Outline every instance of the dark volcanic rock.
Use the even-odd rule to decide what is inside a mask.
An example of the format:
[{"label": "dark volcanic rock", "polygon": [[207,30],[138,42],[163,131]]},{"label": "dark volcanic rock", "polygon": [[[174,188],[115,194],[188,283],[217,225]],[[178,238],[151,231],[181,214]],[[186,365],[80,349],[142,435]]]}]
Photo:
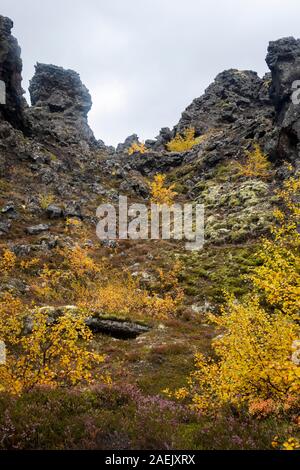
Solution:
[{"label": "dark volcanic rock", "polygon": [[11,226],[11,223],[8,221],[1,222],[0,220],[0,236],[6,235],[10,230]]},{"label": "dark volcanic rock", "polygon": [[149,176],[153,175],[157,173],[163,173],[175,168],[179,166],[183,163],[183,154],[179,153],[169,152],[165,152],[163,155],[157,152],[149,152],[140,155],[136,158],[132,158],[127,160],[131,167],[133,169],[140,172],[142,175]]},{"label": "dark volcanic rock", "polygon": [[138,142],[139,142],[139,136],[138,138],[137,134],[131,134],[133,135],[127,137],[123,143],[118,144],[116,151],[118,153],[126,153],[133,143]]},{"label": "dark volcanic rock", "polygon": [[[122,320],[103,318],[97,316],[86,319],[85,323],[93,332],[98,333],[106,334],[113,337],[123,339],[133,339],[150,331],[151,327],[141,325],[134,322]],[[54,324],[59,318],[67,313],[76,316],[78,312],[78,308],[75,306],[62,306],[60,307],[47,306],[40,308],[40,312],[46,313],[48,317],[47,321],[49,325]],[[32,331],[33,325],[33,318],[30,316],[25,319],[25,325],[24,334],[28,334]]]},{"label": "dark volcanic rock", "polygon": [[49,225],[43,224],[39,224],[39,225],[28,227],[26,230],[27,233],[31,235],[37,235],[41,233],[49,230]]},{"label": "dark volcanic rock", "polygon": [[174,131],[171,131],[169,127],[165,127],[161,129],[159,134],[156,138],[156,140],[147,140],[145,143],[148,148],[150,148],[155,151],[162,151],[166,150],[166,145],[175,135]]},{"label": "dark volcanic rock", "polygon": [[87,89],[82,83],[79,74],[71,70],[66,70],[60,67],[38,63],[36,66],[36,71],[34,76],[30,83],[29,90],[33,107],[28,110],[28,116],[30,121],[32,134],[41,138],[46,137],[56,140],[59,143],[68,145],[72,143],[78,144],[82,142],[96,146],[98,145],[93,133],[88,124],[87,115],[92,106],[92,102],[91,97]]},{"label": "dark volcanic rock", "polygon": [[[274,132],[273,145],[272,149],[275,155],[278,160],[290,159],[295,159],[299,158],[300,146],[299,148],[300,136],[300,105],[293,102],[292,95],[295,91],[293,83],[300,80],[300,40],[290,37],[280,39],[277,41],[270,42],[266,60],[272,74],[272,83],[270,91],[270,95],[276,110],[276,118],[275,123],[277,127]],[[297,92],[299,100],[299,92]]]},{"label": "dark volcanic rock", "polygon": [[139,196],[140,196],[146,199],[149,197],[149,184],[146,183],[142,178],[140,173],[133,170],[130,171],[124,175],[125,180],[121,183],[120,187],[120,191],[126,191],[133,192]]},{"label": "dark volcanic rock", "polygon": [[[184,112],[178,124],[172,131],[166,127],[162,129],[156,141],[146,141],[147,145],[150,151],[135,158],[124,158],[126,165],[146,176],[151,176],[156,173],[168,172],[177,167],[197,163],[191,177],[196,184],[199,178],[207,177],[216,165],[223,161],[242,158],[246,150],[250,149],[254,142],[258,142],[266,152],[274,135],[274,127],[273,123],[275,114],[274,107],[269,96],[269,89],[271,80],[270,73],[261,79],[256,73],[251,71],[240,71],[231,69],[220,73],[200,98],[195,99],[192,103]],[[183,153],[166,152],[166,144],[174,137],[177,132],[181,133],[188,127],[194,127],[198,136],[203,136],[199,143],[192,149]]]},{"label": "dark volcanic rock", "polygon": [[1,210],[1,213],[4,214],[9,214],[7,215],[14,214],[16,212],[15,207],[15,205],[13,201],[9,201]]},{"label": "dark volcanic rock", "polygon": [[22,79],[22,69],[21,50],[16,39],[11,34],[11,30],[13,27],[13,22],[8,18],[0,16],[0,80],[5,83],[6,93],[6,104],[0,104],[0,121],[2,119],[8,121],[13,127],[21,129],[24,127],[24,120],[23,113],[25,102],[23,95],[24,92],[21,85]]},{"label": "dark volcanic rock", "polygon": [[64,209],[64,214],[66,217],[82,218],[82,212],[80,204],[75,201],[70,201],[66,206],[65,211]]},{"label": "dark volcanic rock", "polygon": [[[20,244],[21,253],[49,249],[55,246],[73,246],[73,240],[63,232],[57,241],[48,231],[49,225],[37,225],[50,219],[53,234],[61,229],[60,218],[77,218],[89,223],[91,219],[91,211],[98,201],[118,202],[118,193],[125,192],[143,199],[149,199],[149,183],[156,173],[168,174],[168,182],[176,182],[178,198],[203,201],[208,209],[208,238],[212,242],[243,240],[257,232],[263,233],[269,223],[271,188],[263,182],[235,180],[235,161],[244,161],[246,154],[257,142],[266,154],[279,164],[274,172],[274,188],[278,177],[286,178],[284,167],[279,165],[284,160],[296,160],[300,154],[300,106],[292,102],[293,82],[300,79],[300,40],[286,38],[270,43],[267,60],[271,73],[261,78],[253,71],[228,70],[219,74],[202,96],[194,100],[183,113],[179,122],[173,129],[163,128],[156,139],[146,141],[147,152],[128,156],[128,148],[139,139],[136,134],[131,135],[115,149],[106,147],[102,141],[96,140],[88,124],[87,116],[92,104],[91,96],[76,72],[52,65],[37,64],[35,74],[30,84],[32,107],[26,106],[21,85],[22,65],[18,43],[11,35],[12,21],[0,16],[0,79],[6,83],[6,104],[0,104],[0,179],[4,178],[2,211],[0,207],[0,235],[5,238],[11,229],[12,239],[19,232],[13,219],[18,218],[24,228],[32,223],[37,226],[27,228],[28,234],[43,234],[33,245]],[[181,133],[188,127],[195,127],[197,137],[201,137],[191,150],[180,153],[167,151],[167,144],[177,133]],[[53,204],[42,210],[39,198],[40,194],[54,195],[59,204]],[[26,213],[33,214],[34,218],[26,219]],[[8,202],[11,197],[15,202]]]},{"label": "dark volcanic rock", "polygon": [[276,109],[280,115],[283,108],[289,107],[291,99],[292,90],[292,85],[295,80],[300,80],[300,40],[297,40],[292,37],[284,38],[269,43],[268,52],[266,59],[266,61],[272,73],[272,83],[270,93],[271,98],[275,105]]},{"label": "dark volcanic rock", "polygon": [[254,118],[258,110],[265,115],[270,114],[270,100],[268,94],[268,87],[266,81],[258,76],[256,72],[250,71],[241,71],[232,69],[223,72],[218,75],[215,80],[206,90],[203,96],[194,100],[192,103],[184,112],[181,119],[175,129],[180,132],[190,126],[195,128],[198,134],[204,134],[210,129],[228,125],[242,119],[244,121],[250,118]]},{"label": "dark volcanic rock", "polygon": [[46,210],[47,214],[50,219],[54,219],[59,218],[63,216],[63,209],[58,206],[54,204],[52,204],[48,206]]}]

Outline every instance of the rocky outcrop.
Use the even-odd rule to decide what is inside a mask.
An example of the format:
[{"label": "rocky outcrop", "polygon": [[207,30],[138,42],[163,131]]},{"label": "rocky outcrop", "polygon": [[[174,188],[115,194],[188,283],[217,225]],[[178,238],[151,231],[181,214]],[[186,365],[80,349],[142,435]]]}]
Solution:
[{"label": "rocky outcrop", "polygon": [[248,179],[245,181],[232,181],[229,177],[227,182],[219,183],[210,179],[197,200],[199,203],[204,204],[206,209],[205,234],[207,243],[242,242],[246,240],[250,233],[256,233],[258,237],[267,231],[273,219],[273,207],[271,201],[272,190],[269,183],[258,179]]},{"label": "rocky outcrop", "polygon": [[23,90],[21,85],[22,79],[22,69],[21,50],[16,39],[10,34],[13,27],[13,22],[8,18],[0,16],[0,80],[4,82],[6,91],[5,104],[0,104],[0,120],[8,121],[13,127],[20,129],[24,129],[24,121],[23,112],[25,105],[25,101],[23,97]]},{"label": "rocky outcrop", "polygon": [[117,320],[105,319],[98,318],[89,318],[86,322],[87,326],[95,333],[99,333],[106,334],[113,337],[120,339],[133,339],[138,337],[138,336],[149,332],[151,328],[133,322]]},{"label": "rocky outcrop", "polygon": [[[271,206],[267,203],[271,196],[273,188],[251,181],[247,184],[241,179],[236,180],[233,169],[236,161],[244,161],[246,151],[253,149],[253,143],[259,143],[262,149],[280,167],[273,172],[274,178],[286,175],[282,160],[298,160],[300,140],[300,105],[292,103],[293,81],[300,79],[300,40],[286,38],[270,43],[267,59],[271,72],[261,79],[254,71],[227,70],[219,74],[203,95],[193,101],[183,113],[179,122],[173,129],[163,128],[156,139],[145,141],[147,152],[128,155],[128,148],[139,139],[136,134],[131,135],[115,149],[106,147],[102,141],[96,140],[89,126],[87,117],[92,105],[91,96],[76,72],[53,65],[37,64],[35,74],[30,84],[31,107],[26,106],[21,85],[22,65],[19,46],[11,34],[12,21],[0,16],[0,79],[6,83],[6,105],[0,105],[0,178],[8,179],[2,193],[4,208],[18,194],[17,210],[0,210],[0,234],[2,238],[14,237],[17,232],[16,220],[20,223],[26,209],[30,214],[20,233],[33,236],[43,232],[41,222],[47,227],[50,218],[52,224],[43,236],[48,237],[66,217],[94,222],[92,213],[99,201],[117,202],[119,193],[149,200],[149,183],[156,173],[167,174],[168,183],[176,183],[176,191],[183,200],[202,201],[207,207],[209,220],[207,226],[208,237],[212,242],[242,240],[254,233],[263,233],[269,222]],[[167,145],[174,136],[190,126],[195,128],[198,142],[191,150],[179,153],[167,151]],[[51,195],[53,200],[41,211],[38,194]],[[13,180],[14,169],[19,178]]]},{"label": "rocky outcrop", "polygon": [[[128,166],[146,176],[152,176],[156,173],[167,173],[181,166],[193,165],[195,169],[190,172],[189,187],[190,191],[203,178],[208,178],[212,170],[219,164],[228,160],[242,158],[246,150],[250,150],[254,142],[259,142],[263,150],[268,151],[269,140],[272,135],[275,114],[274,107],[269,97],[270,75],[266,75],[263,79],[259,78],[256,72],[248,71],[228,70],[218,75],[213,84],[208,87],[203,96],[194,100],[190,106],[184,112],[178,124],[172,131],[168,128],[163,128],[155,141],[146,141],[146,145],[149,151],[137,158],[128,158],[124,152],[123,160]],[[194,127],[197,135],[202,137],[199,144],[189,151],[182,153],[175,153],[166,151],[166,145],[178,131],[180,133],[188,127]],[[124,151],[123,147],[119,145],[119,151]]]},{"label": "rocky outcrop", "polygon": [[87,116],[92,106],[92,101],[88,90],[82,83],[79,74],[71,70],[66,70],[61,67],[37,63],[35,74],[30,83],[29,91],[31,98],[32,106],[28,111],[28,115],[32,134],[36,137],[51,140],[63,145],[77,144],[84,143],[96,146],[97,144],[93,133],[88,124]]},{"label": "rocky outcrop", "polygon": [[[168,128],[163,128],[156,140],[146,140],[146,147],[150,150],[137,158],[128,158],[124,149],[137,136],[132,136],[126,140],[126,145],[122,144],[118,148],[118,153],[123,153],[124,162],[133,169],[145,176],[151,176],[156,173],[163,173],[171,171],[180,166],[195,164],[196,168],[189,181],[191,189],[201,178],[209,176],[211,169],[223,161],[241,158],[244,154],[245,150],[249,150],[254,142],[258,142],[268,154],[270,137],[273,137],[273,132],[275,113],[274,107],[269,95],[271,77],[269,73],[263,78],[258,77],[257,73],[250,71],[240,71],[231,69],[220,73],[202,96],[194,100],[183,113],[179,122],[172,131]],[[191,150],[183,153],[172,153],[166,151],[166,145],[174,137],[177,132],[181,133],[188,127],[194,127],[197,135],[202,137],[200,143]]]},{"label": "rocky outcrop", "polygon": [[139,142],[139,136],[138,138],[137,134],[133,134],[129,136],[128,136],[123,143],[118,144],[116,151],[118,154],[125,153],[129,150],[128,149],[132,146],[132,144]]},{"label": "rocky outcrop", "polygon": [[149,148],[150,148],[155,151],[162,151],[166,150],[166,146],[169,141],[175,136],[175,132],[173,131],[168,127],[163,127],[160,131],[159,135],[157,136],[155,140],[146,140],[145,145]]},{"label": "rocky outcrop", "polygon": [[276,155],[278,160],[298,160],[300,152],[300,92],[294,98],[298,98],[299,102],[293,102],[292,96],[299,86],[296,82],[300,80],[300,39],[297,40],[292,37],[288,37],[276,41],[270,42],[266,61],[271,71],[272,77],[270,92],[271,98],[276,110],[275,129],[272,142],[273,146],[271,151]]},{"label": "rocky outcrop", "polygon": [[156,152],[148,152],[137,157],[139,158],[131,159],[130,166],[133,169],[140,172],[143,176],[152,176],[157,173],[164,173],[168,172],[177,167],[183,164],[184,160],[182,153],[169,152],[162,155]]},{"label": "rocky outcrop", "polygon": [[175,129],[179,132],[183,131],[187,127],[194,127],[198,135],[205,134],[209,129],[223,127],[230,124],[239,122],[247,124],[248,119],[268,117],[272,111],[271,103],[268,95],[269,76],[263,79],[259,78],[256,72],[250,71],[241,71],[232,69],[223,72],[218,75],[213,83],[208,87],[203,96],[194,100],[190,106],[184,111],[180,120]]},{"label": "rocky outcrop", "polygon": [[[14,154],[21,158],[31,158],[41,144],[69,148],[74,155],[86,155],[95,149],[103,152],[107,150],[105,145],[101,140],[97,141],[89,126],[87,117],[92,105],[92,100],[88,90],[82,83],[78,73],[54,65],[36,64],[36,71],[29,88],[32,104],[30,108],[23,97],[22,80],[22,69],[21,50],[16,39],[10,34],[14,23],[8,18],[0,16],[0,79],[1,83],[0,110],[0,146],[7,152],[7,158],[12,158],[8,154]],[[0,172],[7,164],[2,160],[0,154]],[[32,137],[31,141],[23,138],[27,136]]]}]

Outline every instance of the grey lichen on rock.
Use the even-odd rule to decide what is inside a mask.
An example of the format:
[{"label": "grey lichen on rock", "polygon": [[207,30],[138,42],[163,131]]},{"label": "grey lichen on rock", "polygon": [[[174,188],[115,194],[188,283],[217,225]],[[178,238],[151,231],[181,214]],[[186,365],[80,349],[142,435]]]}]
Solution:
[{"label": "grey lichen on rock", "polygon": [[205,205],[206,211],[206,227],[205,231],[207,242],[241,241],[248,237],[264,233],[268,228],[273,218],[272,204],[270,200],[271,190],[269,184],[260,180],[253,179],[241,182],[230,182],[219,184],[213,181],[209,182],[206,188],[201,194],[197,201],[198,202]]}]

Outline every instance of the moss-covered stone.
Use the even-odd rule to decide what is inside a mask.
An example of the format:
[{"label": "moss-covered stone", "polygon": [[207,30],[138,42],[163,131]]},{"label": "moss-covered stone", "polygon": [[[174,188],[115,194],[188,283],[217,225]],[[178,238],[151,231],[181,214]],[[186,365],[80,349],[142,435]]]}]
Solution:
[{"label": "moss-covered stone", "polygon": [[213,304],[220,304],[224,302],[224,290],[239,296],[245,294],[249,288],[249,284],[244,275],[249,273],[253,267],[257,265],[261,262],[257,254],[258,248],[258,244],[249,244],[244,246],[216,247],[210,247],[202,252],[190,254],[183,254],[181,258],[184,268],[182,274],[182,282],[187,296],[196,298],[199,303],[207,301]]},{"label": "moss-covered stone", "polygon": [[218,183],[213,180],[209,181],[197,200],[198,203],[204,204],[206,211],[206,221],[205,236],[207,241],[217,243],[227,241],[242,241],[250,237],[267,231],[272,219],[272,202],[270,199],[272,194],[270,185],[264,181],[251,179],[246,181],[228,181],[225,183]]}]

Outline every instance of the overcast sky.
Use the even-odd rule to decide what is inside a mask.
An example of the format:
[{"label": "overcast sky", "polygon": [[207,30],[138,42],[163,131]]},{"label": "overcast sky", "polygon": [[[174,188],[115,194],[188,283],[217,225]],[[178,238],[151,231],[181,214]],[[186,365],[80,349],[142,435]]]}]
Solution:
[{"label": "overcast sky", "polygon": [[161,127],[177,124],[182,112],[193,99],[201,95],[218,73],[228,68],[251,69],[262,75],[267,71],[265,58],[268,41],[286,36],[300,37],[300,0],[92,0],[1,0],[0,13],[13,19],[15,24],[14,33],[22,48],[24,88],[28,89],[28,83],[34,72],[35,62],[51,63],[78,71],[93,97],[93,108],[89,115],[89,120],[97,138],[102,139],[108,144],[116,144],[135,132],[143,139],[156,137]]}]

